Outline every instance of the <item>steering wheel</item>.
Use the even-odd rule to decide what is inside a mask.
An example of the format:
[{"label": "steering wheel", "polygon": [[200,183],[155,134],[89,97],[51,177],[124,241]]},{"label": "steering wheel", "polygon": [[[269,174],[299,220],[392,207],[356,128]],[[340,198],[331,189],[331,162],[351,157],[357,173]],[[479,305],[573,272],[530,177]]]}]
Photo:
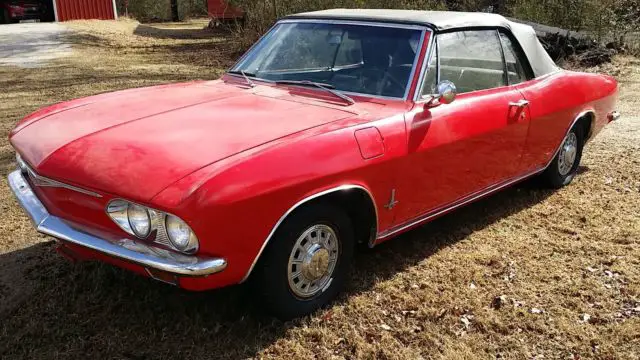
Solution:
[{"label": "steering wheel", "polygon": [[370,73],[372,74],[371,78],[374,78],[376,82],[376,86],[375,93],[378,95],[382,95],[384,89],[387,84],[390,84],[397,88],[400,92],[404,92],[406,84],[404,84],[388,72],[388,71],[378,67],[363,68],[363,76],[366,77],[365,73]]},{"label": "steering wheel", "polygon": [[389,71],[386,71],[381,81],[380,82],[377,93],[378,95],[382,95],[382,91],[383,92],[386,85],[389,84],[395,86],[400,93],[404,93],[406,86],[406,84],[404,84],[399,80],[388,72]]}]

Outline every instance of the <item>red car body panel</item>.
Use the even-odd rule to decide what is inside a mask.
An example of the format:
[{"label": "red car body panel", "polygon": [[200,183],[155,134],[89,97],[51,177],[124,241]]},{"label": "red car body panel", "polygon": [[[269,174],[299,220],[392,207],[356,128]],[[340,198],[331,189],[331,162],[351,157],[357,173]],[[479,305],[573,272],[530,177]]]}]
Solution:
[{"label": "red car body panel", "polygon": [[[375,244],[478,197],[542,170],[549,163],[575,119],[586,111],[593,111],[592,137],[605,125],[617,99],[617,82],[608,76],[560,71],[522,84],[462,94],[451,104],[429,107],[410,101],[354,96],[355,104],[349,105],[320,90],[256,82],[258,86],[250,88],[242,77],[226,75],[219,81],[178,84],[99,95],[49,107],[24,119],[9,136],[14,147],[39,174],[100,193],[104,197],[94,198],[64,188],[33,187],[49,212],[88,229],[119,237],[130,237],[105,215],[104,210],[110,199],[123,198],[181,217],[200,238],[199,255],[224,257],[229,264],[224,271],[204,277],[180,277],[179,286],[195,291],[243,282],[280,220],[303,199],[345,185],[362,187],[371,198],[377,214]],[[77,258],[100,259],[145,275],[144,268],[70,244],[66,247]],[[415,72],[408,98],[413,99],[421,72]],[[530,105],[520,110],[508,104],[526,99]],[[422,65],[426,50],[426,40],[417,62]],[[395,207],[385,207],[392,200],[399,201]]]},{"label": "red car body panel", "polygon": [[[300,100],[284,91],[270,88],[258,89],[248,93],[240,88],[213,82],[159,88],[149,95],[150,89],[104,96],[75,109],[73,117],[64,111],[48,116],[45,121],[35,121],[11,138],[42,175],[99,191],[109,191],[135,201],[147,201],[167,186],[185,176],[211,163],[284,136],[353,115],[350,110]],[[35,136],[39,137],[38,143],[31,141]],[[144,189],[136,185],[145,181]],[[148,176],[154,172],[163,176]],[[262,131],[251,131],[258,128]]]},{"label": "red car body panel", "polygon": [[571,123],[565,119],[574,119],[586,111],[593,111],[596,119],[592,124],[590,138],[596,135],[608,122],[608,115],[614,108],[617,97],[617,82],[611,76],[563,71],[520,84],[518,88],[530,102],[531,115],[534,120],[531,124],[523,159],[526,169],[534,169],[546,165],[553,155]]},{"label": "red car body panel", "polygon": [[517,167],[527,134],[529,119],[526,115],[523,119],[520,112],[506,104],[521,100],[522,96],[513,86],[460,95],[452,104],[425,110],[419,108],[408,116],[406,125],[409,130],[407,141],[407,155],[404,159],[398,182],[398,194],[403,189],[412,193],[402,210],[398,210],[396,222],[401,223],[427,211],[437,208],[474,191],[515,176],[518,172]]}]

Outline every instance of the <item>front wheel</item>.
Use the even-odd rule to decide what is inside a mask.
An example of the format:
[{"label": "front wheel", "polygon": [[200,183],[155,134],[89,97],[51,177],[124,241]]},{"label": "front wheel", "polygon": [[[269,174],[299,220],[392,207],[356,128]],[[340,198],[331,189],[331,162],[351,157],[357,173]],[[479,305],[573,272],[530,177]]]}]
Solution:
[{"label": "front wheel", "polygon": [[351,221],[343,210],[331,204],[315,203],[295,211],[277,230],[264,252],[251,279],[251,283],[261,296],[255,299],[272,314],[284,320],[306,315],[330,303],[341,290],[347,278],[354,249],[354,236]]},{"label": "front wheel", "polygon": [[581,160],[584,143],[584,135],[582,126],[576,124],[567,134],[564,139],[557,154],[542,175],[542,179],[552,188],[560,188],[569,184],[575,176]]}]

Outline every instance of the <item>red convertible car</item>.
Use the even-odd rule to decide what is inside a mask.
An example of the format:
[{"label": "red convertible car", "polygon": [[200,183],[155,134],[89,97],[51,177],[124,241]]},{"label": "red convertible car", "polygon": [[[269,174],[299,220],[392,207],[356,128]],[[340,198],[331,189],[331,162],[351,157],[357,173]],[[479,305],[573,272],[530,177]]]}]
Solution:
[{"label": "red convertible car", "polygon": [[255,286],[256,298],[271,312],[285,319],[306,314],[331,301],[343,287],[358,242],[371,247],[434,218],[529,177],[538,176],[557,189],[572,182],[585,145],[609,122],[616,119],[617,82],[609,76],[560,70],[548,56],[531,28],[492,14],[393,10],[350,10],[340,9],[290,15],[280,20],[219,80],[173,84],[98,95],[54,105],[25,117],[9,135],[20,168],[9,175],[9,184],[39,231],[59,239],[59,252],[73,259],[97,259],[188,290],[204,290],[245,282]]}]

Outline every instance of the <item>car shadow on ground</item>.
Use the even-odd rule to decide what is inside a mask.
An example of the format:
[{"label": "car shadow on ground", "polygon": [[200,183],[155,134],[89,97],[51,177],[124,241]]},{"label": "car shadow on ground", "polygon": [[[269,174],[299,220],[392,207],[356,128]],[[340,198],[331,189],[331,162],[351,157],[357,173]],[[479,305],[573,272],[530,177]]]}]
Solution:
[{"label": "car shadow on ground", "polygon": [[[108,266],[96,263],[70,263],[54,252],[55,243],[43,237],[45,242],[0,256],[0,332],[5,340],[0,345],[0,353],[36,358],[61,353],[76,357],[97,356],[139,359],[180,353],[189,358],[209,358],[222,348],[226,358],[242,358],[251,357],[283,336],[289,328],[299,326],[308,320],[302,319],[284,323],[261,314],[259,299],[254,299],[246,285],[202,293],[191,293]],[[546,199],[554,191],[538,189],[530,180],[458,210],[375,248],[358,254],[355,259],[352,279],[338,302],[348,301],[349,297],[369,290],[375,284],[386,280],[483,228]]]}]

